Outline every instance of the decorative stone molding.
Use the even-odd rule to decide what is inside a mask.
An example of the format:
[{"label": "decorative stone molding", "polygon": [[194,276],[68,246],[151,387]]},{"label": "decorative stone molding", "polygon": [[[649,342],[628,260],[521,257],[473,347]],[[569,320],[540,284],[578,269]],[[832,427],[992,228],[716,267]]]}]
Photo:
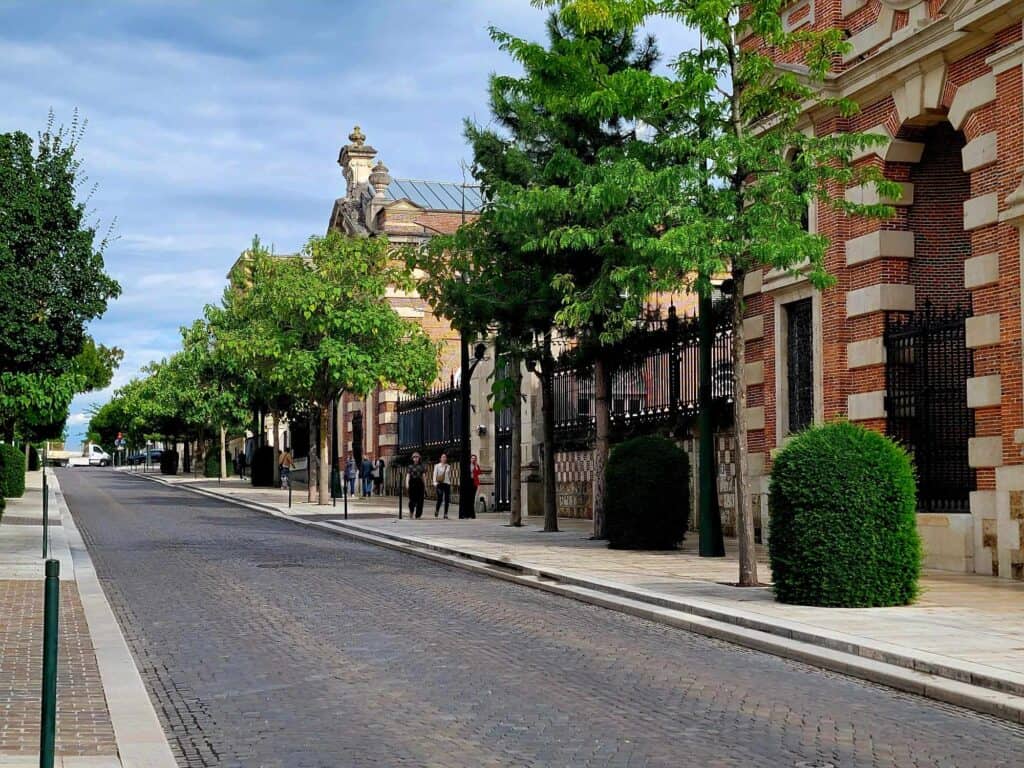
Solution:
[{"label": "decorative stone molding", "polygon": [[844,18],[849,16],[859,10],[867,4],[868,0],[842,0],[841,7],[841,13]]},{"label": "decorative stone molding", "polygon": [[849,395],[847,408],[849,421],[860,421],[886,418],[885,405],[885,389],[871,392]]},{"label": "decorative stone molding", "polygon": [[764,452],[756,452],[747,454],[747,463],[748,475],[751,477],[757,477],[765,474],[766,457]]},{"label": "decorative stone molding", "polygon": [[846,241],[846,262],[848,266],[866,263],[881,258],[896,258],[909,259],[914,257],[914,232],[904,231],[880,230]]},{"label": "decorative stone molding", "polygon": [[997,223],[999,219],[998,198],[998,192],[993,192],[981,196],[968,199],[963,204],[963,228],[967,231]]},{"label": "decorative stone molding", "polygon": [[949,109],[948,118],[950,123],[955,129],[960,130],[965,120],[975,111],[996,99],[996,84],[995,75],[988,73],[960,86],[957,90]]},{"label": "decorative stone molding", "polygon": [[913,285],[893,284],[880,284],[847,292],[847,317],[850,318],[878,311],[912,311],[915,307],[915,290]]},{"label": "decorative stone molding", "polygon": [[990,468],[1002,466],[1002,439],[998,436],[970,438],[968,442],[968,465],[973,468]]},{"label": "decorative stone molding", "polygon": [[783,28],[785,32],[791,32],[803,26],[808,25],[813,26],[815,19],[815,4],[814,0],[798,0],[784,10],[781,15]]},{"label": "decorative stone molding", "polygon": [[757,430],[763,430],[765,427],[765,410],[764,406],[747,407],[744,413],[744,419],[748,430],[754,431]]},{"label": "decorative stone molding", "polygon": [[762,338],[764,334],[764,315],[759,315],[753,317],[745,318],[743,322],[743,333],[745,341],[753,341]]},{"label": "decorative stone molding", "polygon": [[743,296],[746,297],[761,293],[763,282],[763,270],[757,269],[746,274],[744,279]]},{"label": "decorative stone molding", "polygon": [[377,442],[380,447],[389,446],[393,446],[398,444],[398,435],[394,434],[381,432],[381,433],[377,435]]},{"label": "decorative stone molding", "polygon": [[744,371],[744,379],[747,386],[759,385],[764,383],[764,361],[755,361],[746,363]]},{"label": "decorative stone molding", "polygon": [[992,375],[968,378],[966,383],[967,397],[967,404],[969,408],[976,409],[1000,405],[1002,396],[1001,383],[1001,375]]},{"label": "decorative stone molding", "polygon": [[989,253],[966,259],[964,265],[965,278],[964,276],[965,289],[972,290],[988,285],[997,283],[1000,277],[999,270],[999,253]]},{"label": "decorative stone molding", "polygon": [[993,563],[997,556],[997,542],[994,536],[989,536],[987,532],[994,528],[997,511],[997,491],[972,491],[969,495],[970,511],[974,524],[974,572],[990,575],[999,575],[993,572]]},{"label": "decorative stone molding", "polygon": [[995,163],[997,159],[997,132],[990,132],[977,137],[965,145],[962,151],[963,171],[967,173],[986,167]]},{"label": "decorative stone molding", "polygon": [[996,312],[968,318],[965,321],[965,347],[972,349],[995,345],[1000,342],[1000,314]]},{"label": "decorative stone molding", "polygon": [[899,198],[881,197],[875,184],[871,183],[848,188],[845,193],[845,198],[847,202],[865,205],[885,204],[900,207],[913,206],[914,198],[914,184],[909,182],[899,182],[902,190]]},{"label": "decorative stone molding", "polygon": [[916,71],[909,75],[903,83],[891,92],[900,122],[904,123],[919,117],[927,112],[940,109],[943,90],[945,85],[947,68],[946,63],[940,61],[925,72]]},{"label": "decorative stone molding", "polygon": [[875,23],[862,30],[848,39],[851,48],[843,57],[843,63],[850,63],[875,48],[890,40],[892,36],[895,12],[892,8],[883,6]]},{"label": "decorative stone molding", "polygon": [[888,146],[882,157],[888,162],[912,163],[913,164],[919,163],[923,154],[925,147],[923,143],[915,142],[899,139],[894,139]]},{"label": "decorative stone molding", "polygon": [[869,339],[850,343],[847,346],[847,369],[853,369],[886,363],[886,352],[883,336]]}]

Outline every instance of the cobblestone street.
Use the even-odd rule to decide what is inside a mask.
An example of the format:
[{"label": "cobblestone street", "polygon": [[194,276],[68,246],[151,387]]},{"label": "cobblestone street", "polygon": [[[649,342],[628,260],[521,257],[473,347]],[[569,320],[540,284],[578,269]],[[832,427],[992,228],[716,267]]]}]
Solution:
[{"label": "cobblestone street", "polygon": [[1024,752],[1024,731],[1010,724],[629,617],[308,529],[238,507],[105,470],[61,471],[59,480],[182,766],[551,766],[1013,766]]}]

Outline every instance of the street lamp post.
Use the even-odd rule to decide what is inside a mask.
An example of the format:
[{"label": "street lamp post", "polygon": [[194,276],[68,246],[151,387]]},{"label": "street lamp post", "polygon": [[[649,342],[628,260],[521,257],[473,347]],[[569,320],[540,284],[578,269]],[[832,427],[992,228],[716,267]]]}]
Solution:
[{"label": "street lamp post", "polygon": [[470,363],[469,340],[463,332],[460,336],[461,371],[460,382],[460,436],[462,449],[460,453],[459,508],[459,519],[475,518],[475,489],[473,485],[470,460],[471,450],[471,432],[470,423],[471,417],[470,388],[471,376],[476,367],[484,358],[486,351],[486,344],[477,343],[473,352],[474,360]]}]

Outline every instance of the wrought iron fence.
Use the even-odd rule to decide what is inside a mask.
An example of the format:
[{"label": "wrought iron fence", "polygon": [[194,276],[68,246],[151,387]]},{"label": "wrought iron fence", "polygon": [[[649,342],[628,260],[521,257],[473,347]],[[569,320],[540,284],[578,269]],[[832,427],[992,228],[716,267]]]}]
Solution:
[{"label": "wrought iron fence", "polygon": [[[612,348],[608,357],[612,362],[610,374],[610,406],[612,429],[620,432],[637,431],[675,424],[682,417],[697,415],[699,408],[699,339],[697,317],[687,317],[638,332]],[[554,377],[554,405],[556,440],[559,444],[588,443],[593,437],[595,414],[594,372],[591,365],[581,366],[570,358],[556,366]],[[734,391],[732,372],[732,337],[728,311],[716,310],[712,357],[712,399],[719,403],[731,403]]]},{"label": "wrought iron fence", "polygon": [[440,387],[421,397],[402,397],[398,404],[398,449],[400,453],[409,453],[416,450],[457,450],[461,445],[461,392],[452,379],[447,387]]},{"label": "wrought iron fence", "polygon": [[[682,417],[695,416],[699,409],[699,344],[698,321],[697,317],[651,321],[610,349],[610,406],[612,426],[619,434],[674,425]],[[453,380],[449,386],[437,389],[423,397],[401,399],[398,404],[399,453],[408,454],[415,450],[437,453],[441,450],[457,451],[461,445],[460,430],[460,392]],[[570,352],[556,364],[553,383],[556,442],[561,446],[589,443],[593,439],[595,412],[593,366]],[[733,397],[731,315],[726,305],[719,304],[715,310],[712,352],[712,399],[719,405],[731,404]],[[496,414],[495,436],[499,452],[511,439],[511,411],[505,409]],[[501,491],[502,503],[507,492]]]}]

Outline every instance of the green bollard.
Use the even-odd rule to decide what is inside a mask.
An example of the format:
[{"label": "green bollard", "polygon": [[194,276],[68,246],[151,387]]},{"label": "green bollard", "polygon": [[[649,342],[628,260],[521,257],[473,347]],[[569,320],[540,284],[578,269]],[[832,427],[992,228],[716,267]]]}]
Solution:
[{"label": "green bollard", "polygon": [[54,768],[57,678],[59,603],[59,579],[60,565],[58,560],[46,560],[45,569],[43,659],[41,717],[40,768]]},{"label": "green bollard", "polygon": [[48,558],[48,486],[46,472],[44,466],[43,473],[43,486],[42,490],[43,496],[42,500],[43,514],[43,531],[42,554],[43,559]]}]

